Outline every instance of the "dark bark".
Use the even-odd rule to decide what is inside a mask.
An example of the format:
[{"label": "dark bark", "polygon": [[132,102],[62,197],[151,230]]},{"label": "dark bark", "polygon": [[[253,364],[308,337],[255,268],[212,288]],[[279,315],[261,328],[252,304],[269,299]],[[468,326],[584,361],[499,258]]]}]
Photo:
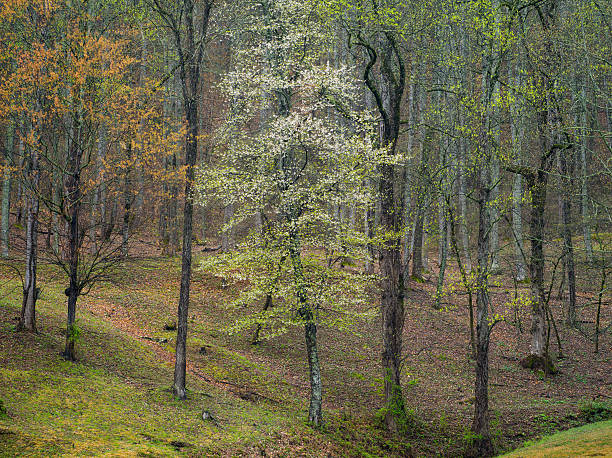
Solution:
[{"label": "dark bark", "polygon": [[[427,129],[424,133],[424,137],[421,142],[419,166],[417,175],[418,185],[416,192],[416,213],[414,225],[414,237],[412,249],[412,278],[421,281],[423,280],[423,274],[425,270],[425,264],[423,256],[424,234],[425,215],[427,210],[428,200],[426,194],[427,170],[427,162],[428,158],[426,152],[429,144],[430,134]],[[420,96],[422,106],[425,102],[423,95]],[[420,122],[423,122],[423,116],[421,112],[420,117]]]},{"label": "dark bark", "polygon": [[490,191],[488,176],[488,171],[480,170],[478,184],[478,203],[479,215],[478,238],[478,262],[477,291],[476,350],[474,418],[471,431],[475,434],[473,446],[475,456],[493,456],[493,449],[490,434],[488,398],[488,354],[490,338],[490,326],[488,317],[489,303],[488,284],[489,266],[491,251],[489,238],[491,222],[489,212]]},{"label": "dark bark", "polygon": [[309,371],[311,391],[308,421],[315,426],[320,427],[323,421],[322,414],[322,387],[317,344],[317,328],[312,316],[311,311],[303,316],[305,322],[305,336],[309,366]]},{"label": "dark bark", "polygon": [[[448,206],[449,210],[450,238],[451,248],[455,255],[463,283],[468,295],[469,328],[470,330],[470,340],[471,356],[475,359],[477,354],[474,323],[474,318],[473,299],[472,286],[468,278],[468,274],[462,260],[457,241],[456,226],[456,221],[449,202]],[[469,260],[468,256],[465,260]]]},{"label": "dark bark", "polygon": [[193,187],[195,175],[195,166],[197,158],[199,121],[198,116],[198,105],[200,90],[200,73],[212,4],[212,1],[203,1],[199,25],[195,17],[195,4],[190,0],[184,0],[182,5],[183,10],[185,30],[181,30],[180,25],[176,25],[176,18],[170,20],[170,25],[175,37],[175,44],[179,59],[179,69],[182,86],[183,103],[187,125],[185,148],[186,181],[185,186],[185,197],[183,221],[181,283],[177,317],[177,334],[175,368],[174,373],[173,394],[180,399],[186,399],[186,351],[187,329],[192,261],[193,211]]},{"label": "dark bark", "polygon": [[[260,335],[262,328],[262,324],[258,323],[252,340],[250,344],[255,345],[259,344],[260,340]],[[264,304],[263,308],[263,312],[265,312],[270,308],[272,307],[272,296],[271,294],[267,294],[265,303]]]},{"label": "dark bark", "polygon": [[544,219],[548,179],[557,150],[567,149],[569,142],[563,143],[561,129],[561,110],[556,93],[557,86],[553,71],[561,61],[556,45],[551,39],[557,13],[557,1],[550,1],[543,4],[538,16],[540,20],[542,31],[545,38],[544,47],[543,71],[535,68],[533,62],[530,62],[530,72],[539,78],[542,93],[541,104],[536,115],[540,153],[538,168],[526,176],[532,192],[532,206],[530,226],[531,248],[530,273],[532,285],[532,316],[530,357],[544,367],[551,366],[545,343],[547,299],[544,286],[544,275],[545,261],[543,249],[545,218]]},{"label": "dark bark", "polygon": [[75,348],[75,344],[79,336],[79,330],[75,323],[76,319],[76,306],[79,293],[77,288],[75,288],[71,278],[70,286],[66,291],[68,304],[67,311],[67,325],[65,349],[62,356],[67,360],[72,361],[76,360]]},{"label": "dark bark", "polygon": [[536,178],[531,180],[530,186],[532,197],[531,208],[530,231],[531,254],[529,268],[531,280],[532,302],[531,343],[530,353],[538,357],[544,357],[546,324],[545,307],[544,271],[545,261],[543,250],[545,219],[545,209],[548,172],[540,170],[535,174]]},{"label": "dark bark", "polygon": [[[130,167],[128,167],[125,174],[124,185],[124,190],[123,201],[124,207],[122,227],[122,239],[121,252],[123,257],[127,257],[129,253],[128,249],[129,235],[130,231],[131,211],[132,198],[131,193],[131,172]],[[131,153],[132,147],[131,142],[128,143],[127,156],[129,162],[131,159]]]},{"label": "dark bark", "polygon": [[[365,234],[368,240],[372,240],[374,236],[375,217],[375,213],[372,208],[368,207],[365,212],[364,217]],[[374,274],[374,268],[375,258],[374,247],[372,243],[368,243],[367,249],[368,251],[368,258],[365,264],[365,269],[366,273],[370,274]]]},{"label": "dark bark", "polygon": [[[399,432],[406,427],[406,415],[401,386],[400,373],[404,319],[404,270],[401,253],[402,243],[401,237],[402,195],[397,192],[395,182],[396,174],[393,164],[383,164],[380,168],[379,194],[381,219],[381,231],[384,235],[384,241],[379,250],[379,262],[381,274],[381,309],[383,342],[382,363],[384,382],[385,412],[384,422],[389,430]],[[364,71],[364,80],[375,100],[377,109],[381,119],[379,129],[379,141],[381,146],[386,148],[389,155],[394,155],[399,134],[400,120],[400,110],[405,84],[405,69],[403,60],[394,36],[391,32],[385,32],[376,38],[377,44],[365,42],[360,36],[358,44],[364,47],[369,58]],[[380,65],[380,82],[374,77],[372,70],[378,61]]]},{"label": "dark bark", "polygon": [[75,325],[77,300],[80,293],[80,288],[78,275],[80,239],[79,221],[81,202],[80,176],[83,151],[81,145],[81,128],[80,123],[75,116],[67,161],[68,173],[65,183],[65,194],[67,211],[65,216],[68,223],[68,260],[69,286],[66,292],[68,299],[66,342],[63,355],[66,360],[75,361],[75,343],[78,336],[78,330]]},{"label": "dark bark", "polygon": [[173,390],[174,396],[184,400],[186,396],[185,386],[186,368],[186,347],[188,314],[192,260],[193,209],[193,190],[194,170],[197,154],[197,141],[198,129],[196,100],[185,100],[188,128],[186,151],[186,166],[187,164],[185,191],[185,198],[183,222],[182,256],[181,279],[180,294],[177,315],[177,332],[176,355]]},{"label": "dark bark", "polygon": [[104,217],[104,221],[102,225],[103,229],[103,242],[109,242],[111,238],[113,232],[115,228],[118,210],[118,201],[114,200],[110,210],[108,217]]},{"label": "dark bark", "polygon": [[607,275],[608,272],[604,261],[602,265],[601,276],[601,281],[599,290],[598,295],[598,299],[596,312],[595,327],[594,340],[595,338],[595,345],[594,352],[599,354],[599,342],[600,328],[601,312],[602,300],[605,290]]}]

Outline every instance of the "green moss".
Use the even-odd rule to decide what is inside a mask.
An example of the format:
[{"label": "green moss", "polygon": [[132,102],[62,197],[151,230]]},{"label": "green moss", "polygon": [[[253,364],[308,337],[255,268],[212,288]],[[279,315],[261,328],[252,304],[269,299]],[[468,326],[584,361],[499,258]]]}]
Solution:
[{"label": "green moss", "polygon": [[[60,284],[47,286],[38,308],[41,334],[16,333],[4,328],[0,329],[0,397],[11,416],[0,415],[0,456],[67,454],[74,456],[111,454],[125,456],[173,456],[187,454],[201,456],[241,450],[256,441],[273,443],[275,432],[301,428],[300,418],[288,416],[284,410],[242,400],[231,392],[220,390],[189,373],[188,380],[189,395],[186,401],[175,401],[169,390],[172,378],[172,365],[157,356],[150,346],[123,332],[89,312],[81,305],[77,312],[81,334],[77,344],[77,363],[65,362],[60,355],[64,342],[62,331],[65,327],[65,299]],[[7,323],[18,310],[19,301],[13,285],[5,282],[4,299],[0,304],[0,322]],[[202,408],[215,411],[221,427],[201,421]],[[313,435],[304,428],[294,434],[312,441]],[[184,442],[190,447],[176,447]],[[220,371],[223,366],[220,362],[216,364]]]},{"label": "green moss", "polygon": [[542,357],[535,355],[529,355],[521,361],[521,366],[524,368],[533,370],[535,372],[544,376],[548,374],[553,375],[559,372],[555,366],[550,357]]}]

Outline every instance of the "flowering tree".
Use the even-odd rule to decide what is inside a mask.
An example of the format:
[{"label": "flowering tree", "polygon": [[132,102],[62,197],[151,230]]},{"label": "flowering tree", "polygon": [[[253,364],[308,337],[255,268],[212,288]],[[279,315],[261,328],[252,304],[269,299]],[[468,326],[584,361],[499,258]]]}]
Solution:
[{"label": "flowering tree", "polygon": [[[219,199],[237,209],[225,230],[256,218],[260,221],[234,251],[204,261],[204,268],[235,281],[250,280],[234,304],[266,300],[263,312],[237,322],[231,330],[238,331],[254,325],[264,326],[269,337],[296,325],[304,326],[311,389],[309,421],[317,426],[322,424],[322,387],[317,342],[317,327],[323,323],[343,327],[357,315],[358,305],[367,302],[367,288],[372,277],[337,267],[342,261],[365,257],[365,242],[358,234],[334,217],[331,206],[346,203],[368,206],[371,196],[363,185],[365,177],[374,174],[379,154],[371,145],[371,133],[357,114],[351,110],[357,93],[348,68],[334,69],[320,64],[323,60],[320,51],[328,39],[312,20],[309,2],[277,1],[263,0],[252,8],[253,28],[247,32],[250,46],[239,50],[239,66],[225,77],[224,88],[231,104],[226,124],[219,135],[222,140],[216,156],[216,166],[202,174],[199,186],[203,199]],[[241,43],[239,37],[233,37],[235,43]]]}]

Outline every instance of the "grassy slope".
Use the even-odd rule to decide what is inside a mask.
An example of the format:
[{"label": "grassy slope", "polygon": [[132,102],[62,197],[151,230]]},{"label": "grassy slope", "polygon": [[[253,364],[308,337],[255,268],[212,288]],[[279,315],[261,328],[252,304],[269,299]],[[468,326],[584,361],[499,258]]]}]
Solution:
[{"label": "grassy slope", "polygon": [[[48,280],[55,275],[43,272],[42,277],[47,279],[38,307],[39,335],[14,332],[15,317],[19,314],[18,282],[4,278],[0,306],[0,397],[9,415],[0,415],[0,456],[46,456],[62,454],[71,456],[102,455],[112,456],[241,455],[251,456],[265,450],[268,455],[291,455],[326,456],[341,449],[348,453],[356,454],[367,451],[377,455],[386,453],[375,444],[353,444],[343,440],[341,435],[315,432],[303,423],[304,414],[301,403],[281,389],[274,392],[277,399],[269,402],[255,392],[226,389],[238,384],[209,383],[199,376],[189,375],[189,397],[186,403],[174,400],[168,388],[172,379],[171,344],[163,345],[137,338],[138,332],[126,323],[112,323],[86,309],[84,300],[78,313],[82,336],[77,346],[79,362],[72,364],[62,360],[64,317],[64,300],[61,283]],[[223,380],[228,370],[258,372],[258,364],[226,350],[222,358],[214,357],[196,372],[207,374],[207,379]],[[108,295],[126,295],[124,285],[107,285],[89,300],[106,300]],[[203,421],[200,416],[203,409],[213,412],[218,424]],[[109,310],[120,313],[119,306],[105,303]],[[191,338],[190,345],[200,345],[198,338]],[[391,446],[381,439],[388,452]]]},{"label": "grassy slope", "polygon": [[[0,376],[1,396],[10,417],[1,420],[0,449],[8,456],[27,450],[46,454],[65,453],[76,455],[109,453],[166,455],[177,453],[177,448],[171,445],[172,440],[192,445],[184,449],[193,452],[210,452],[235,449],[269,438],[275,430],[301,428],[299,424],[288,424],[286,417],[243,401],[196,380],[191,380],[190,398],[186,403],[174,401],[167,388],[171,375],[171,366],[155,360],[148,346],[86,312],[80,312],[80,324],[84,337],[78,345],[81,362],[74,364],[64,362],[59,356],[63,339],[61,334],[63,301],[58,291],[47,291],[39,309],[43,332],[36,336],[15,333],[9,323],[18,310],[6,305],[18,302],[5,297],[1,312]],[[199,418],[203,408],[213,411],[223,424],[223,429]]]},{"label": "grassy slope", "polygon": [[[35,336],[13,332],[20,301],[18,284],[8,269],[0,274],[0,395],[10,415],[0,421],[0,450],[10,456],[19,453],[44,454],[176,455],[252,455],[264,450],[268,456],[288,455],[337,456],[406,456],[409,444],[417,455],[460,455],[466,443],[472,412],[473,369],[467,355],[466,310],[459,306],[443,311],[433,311],[427,290],[432,284],[418,285],[410,295],[406,322],[404,388],[413,423],[409,436],[400,440],[387,437],[375,426],[374,416],[380,405],[379,322],[363,323],[354,335],[320,328],[320,336],[327,428],[320,433],[305,426],[308,389],[302,330],[297,329],[257,346],[250,345],[250,336],[229,336],[221,330],[245,310],[230,310],[224,305],[236,290],[224,287],[220,280],[194,271],[188,347],[190,399],[185,403],[175,401],[167,390],[171,382],[175,331],[165,331],[163,326],[174,319],[178,293],[179,260],[151,258],[131,261],[114,275],[114,282],[99,285],[89,296],[80,299],[77,316],[83,333],[77,348],[79,363],[71,365],[60,360],[66,307],[61,277],[49,268],[41,270],[42,293],[38,308],[41,334]],[[551,380],[521,369],[517,362],[528,340],[513,327],[502,323],[496,329],[491,351],[491,389],[492,431],[499,450],[516,447],[526,440],[583,423],[577,414],[581,401],[611,396],[609,339],[604,339],[601,354],[594,357],[580,335],[563,330],[568,358],[562,361],[562,373]],[[200,419],[202,409],[214,411],[221,427]],[[168,339],[168,343],[155,343],[140,336]],[[190,444],[181,448],[172,445],[173,440]],[[505,299],[494,296],[497,305]]]},{"label": "grassy slope", "polygon": [[530,445],[503,456],[508,458],[531,457],[555,457],[559,458],[563,457],[594,456],[612,456],[612,420],[599,422],[568,430],[546,437],[532,445]]}]

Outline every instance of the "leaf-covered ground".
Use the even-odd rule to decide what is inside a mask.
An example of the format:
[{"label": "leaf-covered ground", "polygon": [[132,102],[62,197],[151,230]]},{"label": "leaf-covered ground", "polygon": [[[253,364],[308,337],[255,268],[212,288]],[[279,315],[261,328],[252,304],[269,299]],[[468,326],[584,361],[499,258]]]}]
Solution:
[{"label": "leaf-covered ground", "polygon": [[[464,296],[450,294],[442,311],[432,308],[432,282],[413,283],[407,304],[405,339],[404,387],[412,424],[406,438],[389,437],[378,427],[377,414],[381,401],[379,321],[363,322],[350,334],[322,328],[319,333],[323,374],[326,428],[317,432],[305,424],[308,390],[307,365],[301,328],[257,345],[251,345],[252,335],[228,335],[224,330],[235,318],[259,306],[230,309],[225,305],[237,291],[223,286],[222,280],[194,271],[188,345],[188,401],[174,401],[169,390],[172,378],[175,331],[167,329],[175,320],[180,264],[178,259],[152,257],[129,260],[113,274],[113,281],[98,286],[79,301],[78,324],[83,331],[77,346],[79,361],[73,364],[61,360],[65,314],[64,282],[50,266],[41,269],[42,292],[38,308],[39,335],[14,332],[20,305],[20,283],[9,268],[3,269],[0,308],[0,396],[7,413],[0,418],[0,454],[54,455],[169,456],[175,455],[350,456],[460,455],[470,439],[469,429],[473,406],[473,368],[469,356],[469,328]],[[583,334],[559,324],[565,358],[559,361],[560,374],[550,377],[521,369],[518,360],[528,352],[528,311],[520,311],[522,330],[506,322],[495,326],[491,348],[491,407],[493,440],[500,451],[520,446],[525,441],[592,420],[586,412],[593,401],[606,404],[612,396],[612,358],[610,335],[602,336],[598,355]],[[512,293],[496,286],[493,302],[497,312],[515,318],[504,305]],[[202,409],[212,412],[217,421],[202,421]],[[591,307],[580,309],[585,322],[590,320]],[[611,318],[608,310],[603,318],[606,324]]]}]

